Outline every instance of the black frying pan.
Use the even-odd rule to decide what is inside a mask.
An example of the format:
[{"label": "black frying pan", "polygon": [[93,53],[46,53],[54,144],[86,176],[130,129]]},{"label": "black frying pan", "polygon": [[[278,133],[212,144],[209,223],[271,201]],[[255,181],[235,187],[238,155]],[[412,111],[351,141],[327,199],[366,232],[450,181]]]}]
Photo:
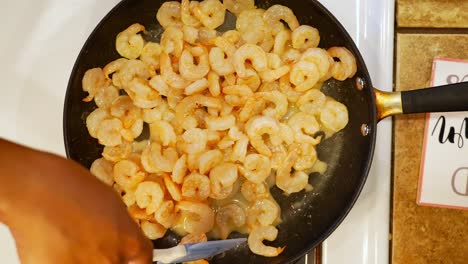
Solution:
[{"label": "black frying pan", "polygon": [[[267,258],[252,254],[246,246],[228,252],[211,260],[210,263],[292,263],[321,242],[340,224],[355,202],[365,182],[372,161],[378,120],[392,114],[418,112],[468,110],[468,93],[462,91],[461,85],[450,88],[450,93],[445,89],[437,88],[414,92],[396,93],[385,93],[373,89],[370,77],[360,53],[349,35],[335,17],[316,0],[269,0],[256,2],[257,6],[265,9],[274,4],[286,5],[293,10],[301,24],[308,24],[318,28],[321,38],[320,47],[345,46],[356,56],[358,68],[355,78],[340,82],[333,79],[326,82],[321,91],[348,106],[350,122],[344,130],[321,143],[317,149],[319,158],[327,162],[329,166],[325,175],[311,174],[310,182],[314,188],[311,192],[300,192],[286,197],[275,187],[271,192],[282,208],[282,222],[279,226],[279,237],[271,244],[275,246],[286,246],[285,250],[279,257]],[[160,0],[123,0],[103,19],[92,33],[83,48],[72,71],[65,100],[64,111],[64,136],[67,156],[89,168],[92,162],[101,156],[102,148],[95,139],[90,137],[85,124],[86,117],[97,107],[92,103],[83,103],[82,99],[87,95],[82,91],[81,80],[86,70],[95,67],[102,67],[119,56],[115,49],[115,36],[134,22],[142,23],[148,31],[147,39],[158,40],[161,28],[155,17],[156,11],[164,1]],[[175,246],[177,235],[169,232],[165,237],[153,242],[156,248]],[[235,27],[234,17],[228,17],[220,30],[224,30]],[[238,233],[230,237],[239,237]]]}]

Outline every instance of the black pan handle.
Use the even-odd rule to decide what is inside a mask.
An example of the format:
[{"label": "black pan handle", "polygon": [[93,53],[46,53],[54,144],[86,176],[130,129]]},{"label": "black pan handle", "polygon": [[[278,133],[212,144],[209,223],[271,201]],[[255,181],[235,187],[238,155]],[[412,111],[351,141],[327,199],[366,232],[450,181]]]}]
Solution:
[{"label": "black pan handle", "polygon": [[438,112],[468,111],[468,82],[461,82],[463,83],[458,83],[434,87],[432,88],[407,91],[401,92],[402,110],[403,113],[415,113]]},{"label": "black pan handle", "polygon": [[397,92],[384,92],[374,88],[374,93],[377,111],[377,118],[380,120],[388,116],[399,114],[437,112],[445,112],[468,111],[468,82],[461,82],[463,83],[458,83],[417,90]]}]

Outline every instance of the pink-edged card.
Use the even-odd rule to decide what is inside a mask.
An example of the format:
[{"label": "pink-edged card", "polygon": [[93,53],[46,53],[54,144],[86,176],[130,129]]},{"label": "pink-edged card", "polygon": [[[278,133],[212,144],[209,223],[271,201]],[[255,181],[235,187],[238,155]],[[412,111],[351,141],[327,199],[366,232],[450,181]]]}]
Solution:
[{"label": "pink-edged card", "polygon": [[[450,113],[427,113],[422,154],[419,183],[417,202],[420,205],[468,210],[468,112],[454,112]],[[433,62],[432,77],[431,86],[436,86],[461,82],[468,82],[468,60],[459,60],[443,58],[435,58]]]}]

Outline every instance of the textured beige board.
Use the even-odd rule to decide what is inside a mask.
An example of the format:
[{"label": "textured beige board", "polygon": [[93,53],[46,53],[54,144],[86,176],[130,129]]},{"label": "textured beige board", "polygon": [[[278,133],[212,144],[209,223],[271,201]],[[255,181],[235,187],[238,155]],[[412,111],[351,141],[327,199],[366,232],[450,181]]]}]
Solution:
[{"label": "textured beige board", "polygon": [[[416,202],[425,120],[425,114],[401,115],[395,118],[394,165],[392,243],[392,264],[427,264],[432,263],[457,264],[468,263],[468,211],[418,206]],[[435,56],[463,59],[468,59],[468,35],[410,34],[397,34],[396,61],[396,90],[408,90],[427,86],[431,77],[432,61]]]},{"label": "textured beige board", "polygon": [[468,28],[468,0],[397,0],[397,22],[399,27],[423,27]]}]

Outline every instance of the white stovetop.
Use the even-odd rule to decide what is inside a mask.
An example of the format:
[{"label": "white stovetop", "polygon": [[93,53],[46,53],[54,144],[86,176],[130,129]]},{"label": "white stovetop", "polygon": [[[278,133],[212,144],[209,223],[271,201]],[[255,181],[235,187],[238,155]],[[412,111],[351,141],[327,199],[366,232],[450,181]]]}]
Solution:
[{"label": "white stovetop", "polygon": [[[0,43],[0,137],[10,139],[34,147],[64,155],[62,127],[62,114],[65,91],[70,73],[76,58],[87,37],[100,20],[119,0],[17,0],[3,2],[0,11],[0,30],[4,39]],[[378,141],[372,169],[365,187],[356,205],[343,223],[323,245],[323,263],[328,264],[337,264],[346,263],[357,264],[388,263],[388,245],[389,213],[391,122],[387,120],[379,124]],[[394,0],[319,0],[331,10],[346,27],[360,48],[372,76],[374,85],[384,90],[391,90],[392,84],[393,28]],[[9,264],[18,263],[13,240],[6,227],[0,225],[0,263]]]}]

